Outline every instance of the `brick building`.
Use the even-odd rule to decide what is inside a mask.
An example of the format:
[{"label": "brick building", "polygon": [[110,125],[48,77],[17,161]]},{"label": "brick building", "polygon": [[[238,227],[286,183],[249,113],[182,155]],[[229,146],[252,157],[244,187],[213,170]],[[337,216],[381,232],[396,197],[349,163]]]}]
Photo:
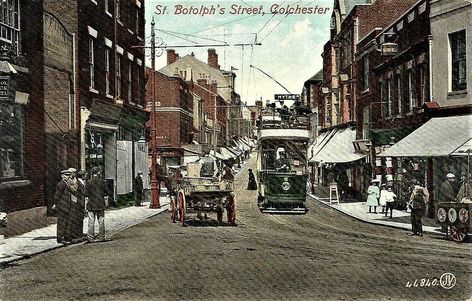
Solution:
[{"label": "brick building", "polygon": [[[359,80],[356,59],[358,43],[371,33],[390,24],[412,6],[417,0],[396,1],[392,0],[360,1],[346,1],[340,0],[335,2],[331,19],[331,33],[330,40],[324,45],[323,60],[323,72],[324,78],[321,90],[324,97],[323,113],[321,124],[326,126],[321,132],[319,140],[324,140],[323,147],[317,149],[313,161],[328,167],[321,182],[325,184],[334,180],[341,173],[346,172],[352,188],[358,191],[363,190],[362,183],[357,181],[364,172],[363,167],[365,154],[352,154],[356,150],[349,139],[356,136],[357,99],[359,95],[357,87]],[[346,145],[345,150],[352,149],[343,156],[339,156],[339,162],[325,162],[321,153],[329,153],[330,146],[335,148],[337,144]],[[319,170],[317,174],[323,174]]]},{"label": "brick building", "polygon": [[79,0],[63,2],[48,0],[44,2],[45,26],[50,23],[50,33],[44,35],[50,39],[45,42],[46,66],[46,91],[51,96],[46,98],[46,117],[48,172],[48,200],[50,200],[61,169],[71,166],[88,171],[94,166],[100,167],[113,195],[132,192],[133,178],[139,170],[147,170],[147,154],[142,148],[138,148],[137,141],[144,136],[144,125],[149,116],[144,110],[144,51],[136,46],[144,44],[144,2],[127,0],[109,1]]},{"label": "brick building", "polygon": [[144,1],[134,1],[128,0],[108,1],[78,0],[77,5],[78,14],[77,25],[78,74],[77,85],[78,100],[80,107],[80,168],[87,170],[94,166],[100,167],[109,186],[109,190],[115,191],[115,194],[124,194],[132,191],[133,180],[139,170],[147,171],[147,150],[138,147],[137,142],[144,134],[144,127],[149,115],[145,111],[144,50],[134,46],[143,45],[145,32],[144,27]]},{"label": "brick building", "polygon": [[193,120],[194,110],[194,97],[188,83],[178,75],[168,76],[158,71],[153,71],[149,68],[146,68],[147,83],[146,98],[148,101],[148,109],[151,109],[152,91],[152,85],[154,80],[155,93],[156,99],[159,105],[156,108],[157,134],[157,144],[159,157],[169,165],[178,165],[182,164],[181,159],[185,154],[186,145],[191,144],[195,137]]},{"label": "brick building", "polygon": [[[187,82],[191,82],[190,87],[193,93],[202,101],[203,117],[199,132],[196,133],[197,140],[205,144],[223,146],[228,141],[229,123],[229,109],[230,103],[238,96],[234,92],[234,78],[235,76],[233,72],[220,70],[218,62],[218,57],[214,49],[208,49],[208,58],[207,63],[200,61],[193,54],[181,57],[170,48],[167,52],[167,61],[168,65],[158,71],[168,76],[178,75]],[[216,112],[216,122],[214,122],[214,116]]]},{"label": "brick building", "polygon": [[[377,156],[383,149],[400,140],[424,123],[428,119],[427,111],[423,107],[430,102],[429,67],[430,62],[429,53],[430,33],[429,10],[428,1],[419,1],[403,14],[394,22],[381,29],[376,29],[359,42],[356,57],[358,75],[357,88],[360,92],[357,101],[357,142],[360,150],[369,155],[369,163],[364,168],[369,171],[364,173],[364,186],[367,186],[371,175],[383,181],[394,181],[394,175],[392,171],[392,159],[380,160]],[[397,194],[400,198],[405,192],[399,182]],[[402,169],[400,160],[394,169]],[[411,170],[410,175],[417,174]],[[420,176],[423,180],[425,175]]]},{"label": "brick building", "polygon": [[1,19],[0,24],[1,33],[0,52],[0,83],[2,90],[0,97],[0,210],[8,213],[9,222],[4,235],[9,235],[28,231],[33,228],[44,224],[46,211],[44,196],[44,188],[45,184],[44,171],[46,165],[44,153],[45,144],[44,139],[44,103],[43,84],[44,60],[41,47],[43,42],[42,27],[42,8],[40,3],[30,1],[17,0],[0,3],[1,15],[6,17]]}]

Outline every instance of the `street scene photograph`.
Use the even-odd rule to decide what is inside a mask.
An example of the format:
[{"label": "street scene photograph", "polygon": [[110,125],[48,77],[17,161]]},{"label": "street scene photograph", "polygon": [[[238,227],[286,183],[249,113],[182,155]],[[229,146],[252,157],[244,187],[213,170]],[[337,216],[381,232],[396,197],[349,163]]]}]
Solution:
[{"label": "street scene photograph", "polygon": [[0,2],[0,301],[13,300],[344,300],[445,300],[472,301],[472,0],[66,0],[4,0]]}]

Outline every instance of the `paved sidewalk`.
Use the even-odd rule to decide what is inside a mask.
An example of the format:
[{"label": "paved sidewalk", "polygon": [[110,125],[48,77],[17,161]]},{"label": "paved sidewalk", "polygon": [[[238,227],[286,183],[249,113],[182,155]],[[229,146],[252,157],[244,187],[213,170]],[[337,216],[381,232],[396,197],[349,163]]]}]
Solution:
[{"label": "paved sidewalk", "polygon": [[[65,246],[65,245],[56,242],[56,224],[37,229],[21,235],[4,239],[4,244],[0,245],[0,264],[14,261],[51,250]],[[161,209],[149,209],[149,202],[144,202],[142,207],[133,206],[115,210],[107,210],[105,213],[106,238],[109,238],[118,232],[138,224],[151,217],[167,210],[169,206],[169,201],[168,197],[162,196],[160,199]],[[84,232],[86,234],[88,218],[84,218]],[[98,231],[98,225],[95,230]]]},{"label": "paved sidewalk", "polygon": [[[393,221],[397,218],[402,218],[400,217],[408,218],[411,214],[404,211],[394,210],[392,215],[394,219],[386,218],[384,214],[378,213],[382,211],[377,208],[377,214],[369,213],[368,211],[368,207],[365,202],[358,202],[340,203],[330,204],[329,198],[322,198],[312,194],[308,195],[313,198],[319,202],[340,212],[350,216],[364,222],[402,229],[411,231],[411,225],[412,224],[408,223]],[[432,233],[439,234],[441,227],[439,226],[435,227],[423,225],[423,231],[427,233]]]},{"label": "paved sidewalk", "polygon": [[[56,237],[56,223],[46,227],[37,229],[24,234],[4,239],[4,244],[0,244],[0,264],[4,264],[25,258],[51,250],[66,246],[57,242]],[[165,211],[169,208],[169,201],[168,197],[161,195],[160,199],[161,209],[149,209],[149,202],[143,202],[143,206],[139,207],[132,206],[120,209],[106,211],[105,216],[106,238],[110,238],[117,233],[132,226],[136,225],[153,216]],[[235,175],[242,171],[249,160],[247,160],[241,163],[241,168],[236,169]],[[84,233],[87,233],[87,226],[88,218],[84,218]],[[162,194],[167,190],[163,187]],[[98,227],[96,224],[96,231],[98,231]]]}]

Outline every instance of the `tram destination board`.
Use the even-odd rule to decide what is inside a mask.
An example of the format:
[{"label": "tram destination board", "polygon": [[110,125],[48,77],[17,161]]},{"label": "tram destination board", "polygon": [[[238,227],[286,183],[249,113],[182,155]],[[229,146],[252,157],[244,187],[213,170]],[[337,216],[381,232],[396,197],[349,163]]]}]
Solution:
[{"label": "tram destination board", "polygon": [[300,99],[300,95],[298,94],[274,94],[274,99],[277,100],[298,100]]}]

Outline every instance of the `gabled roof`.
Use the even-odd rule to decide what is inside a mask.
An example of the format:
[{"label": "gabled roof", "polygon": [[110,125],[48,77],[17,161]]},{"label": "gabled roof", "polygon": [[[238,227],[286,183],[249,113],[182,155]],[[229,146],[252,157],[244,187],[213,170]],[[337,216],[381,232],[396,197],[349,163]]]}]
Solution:
[{"label": "gabled roof", "polygon": [[190,55],[186,55],[175,62],[160,69],[159,72],[160,72],[169,76],[173,76],[176,72],[176,67],[180,71],[187,71],[187,69],[191,67],[192,73],[191,79],[195,82],[203,75],[211,81],[216,80],[218,88],[217,87],[218,94],[228,103],[231,99],[231,93],[232,89],[229,87],[229,84],[221,70],[211,67],[207,64]]},{"label": "gabled roof", "polygon": [[308,81],[323,81],[323,69],[322,69],[318,71],[315,75],[311,77]]}]

